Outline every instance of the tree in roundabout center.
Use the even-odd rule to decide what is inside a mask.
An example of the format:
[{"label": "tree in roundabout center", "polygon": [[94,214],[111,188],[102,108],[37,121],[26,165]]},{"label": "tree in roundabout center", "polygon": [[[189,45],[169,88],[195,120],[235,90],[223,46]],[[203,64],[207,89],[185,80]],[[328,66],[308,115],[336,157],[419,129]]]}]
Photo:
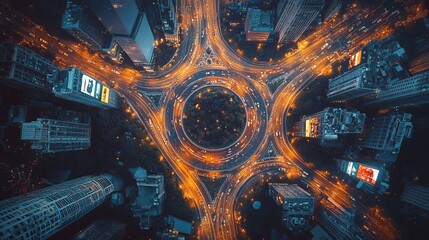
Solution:
[{"label": "tree in roundabout center", "polygon": [[183,114],[183,122],[185,131],[188,137],[195,143],[202,147],[215,149],[225,147],[231,144],[239,138],[245,128],[246,120],[246,111],[239,97],[231,91],[222,87],[206,87],[199,90],[192,94],[186,103]]}]

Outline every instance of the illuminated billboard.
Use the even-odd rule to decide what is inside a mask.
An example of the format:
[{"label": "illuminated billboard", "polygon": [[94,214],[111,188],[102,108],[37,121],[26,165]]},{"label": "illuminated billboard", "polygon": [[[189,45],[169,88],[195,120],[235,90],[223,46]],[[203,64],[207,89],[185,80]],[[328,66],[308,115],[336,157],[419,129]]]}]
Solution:
[{"label": "illuminated billboard", "polygon": [[376,183],[378,175],[379,175],[379,170],[363,165],[359,165],[356,177],[373,185]]},{"label": "illuminated billboard", "polygon": [[305,137],[309,137],[313,138],[317,137],[318,133],[318,118],[310,118],[312,119],[307,119],[305,122]]},{"label": "illuminated billboard", "polygon": [[283,205],[284,202],[281,196],[280,195],[276,195],[276,199],[278,204]]},{"label": "illuminated billboard", "polygon": [[82,77],[81,90],[81,92],[93,97],[95,97],[96,87],[97,81],[84,74]]},{"label": "illuminated billboard", "polygon": [[310,137],[311,124],[310,119],[307,119],[305,122],[305,137]]},{"label": "illuminated billboard", "polygon": [[349,69],[354,67],[360,64],[361,63],[362,55],[362,51],[357,52],[356,54],[352,55],[349,61]]},{"label": "illuminated billboard", "polygon": [[102,86],[98,81],[96,85],[95,98],[100,99],[101,95],[101,88]]},{"label": "illuminated billboard", "polygon": [[354,162],[348,162],[347,170],[346,173],[351,176],[356,176],[357,171],[359,166],[359,164]]},{"label": "illuminated billboard", "polygon": [[104,86],[102,87],[101,96],[101,101],[105,103],[108,103],[109,101],[109,95],[110,89]]}]

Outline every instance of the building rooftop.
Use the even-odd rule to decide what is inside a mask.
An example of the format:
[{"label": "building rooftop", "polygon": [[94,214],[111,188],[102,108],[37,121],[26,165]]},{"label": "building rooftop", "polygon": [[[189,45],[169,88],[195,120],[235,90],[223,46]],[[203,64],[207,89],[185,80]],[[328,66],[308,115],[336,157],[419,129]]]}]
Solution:
[{"label": "building rooftop", "polygon": [[286,210],[286,215],[295,214],[303,214],[305,215],[312,214],[314,210],[314,197],[296,184],[276,183],[270,183],[270,194],[278,204],[283,205],[283,209]]},{"label": "building rooftop", "polygon": [[122,223],[117,222],[110,220],[98,220],[93,223],[77,233],[73,238],[73,240],[101,240],[99,239],[108,240],[114,240],[121,239],[125,234],[125,229],[126,225]]},{"label": "building rooftop", "polygon": [[429,213],[429,186],[419,185],[421,184],[412,183],[408,182],[400,198],[401,200],[414,205],[415,206],[423,210],[428,213]]},{"label": "building rooftop", "polygon": [[307,192],[296,184],[276,183],[270,183],[270,186],[278,192],[282,197],[286,199],[289,198],[306,198],[311,197],[311,194]]},{"label": "building rooftop", "polygon": [[366,115],[354,109],[336,108],[328,107],[322,111],[303,118],[300,123],[299,121],[294,129],[297,131],[302,131],[300,135],[304,135],[301,137],[320,138],[326,140],[334,140],[338,139],[338,136],[342,134],[356,134],[361,133],[365,121]]},{"label": "building rooftop", "polygon": [[333,240],[329,235],[320,225],[316,225],[311,231],[311,233],[313,236],[312,240]]},{"label": "building rooftop", "polygon": [[192,225],[191,223],[177,218],[169,215],[167,218],[167,223],[170,229],[177,232],[187,234],[189,235],[191,233],[192,229]]},{"label": "building rooftop", "polygon": [[140,225],[143,229],[147,229],[149,225],[150,216],[158,216],[162,213],[163,209],[163,205],[165,196],[164,185],[164,179],[162,175],[147,175],[146,170],[139,167],[133,169],[129,169],[136,181],[137,189],[137,194],[131,206],[132,211],[134,216],[140,218]]},{"label": "building rooftop", "polygon": [[258,9],[253,8],[249,8],[247,17],[251,18],[250,19],[249,31],[266,32],[270,32],[271,34],[274,29],[274,16],[272,11],[265,11]]},{"label": "building rooftop", "polygon": [[378,150],[376,160],[386,161],[390,162],[395,161],[398,154],[404,138],[410,138],[412,134],[412,121],[411,123],[412,114],[404,113],[392,113],[383,116],[379,116],[368,120],[362,138],[361,146],[370,149]]}]

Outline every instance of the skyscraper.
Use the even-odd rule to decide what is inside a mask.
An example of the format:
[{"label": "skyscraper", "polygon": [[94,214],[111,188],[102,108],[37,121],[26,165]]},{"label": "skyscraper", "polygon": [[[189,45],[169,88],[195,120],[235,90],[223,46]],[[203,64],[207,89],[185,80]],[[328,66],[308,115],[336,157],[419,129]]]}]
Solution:
[{"label": "skyscraper", "polygon": [[66,9],[63,15],[61,27],[80,41],[86,45],[90,48],[94,50],[108,49],[112,42],[113,37],[86,5],[87,4],[82,3],[80,4],[76,3],[72,0],[68,0],[66,4]]},{"label": "skyscraper", "polygon": [[249,8],[246,17],[245,21],[245,25],[246,41],[251,41],[266,42],[271,34],[273,34],[274,26],[274,17],[271,11],[265,11],[258,9],[253,8]]},{"label": "skyscraper", "polygon": [[323,13],[323,20],[326,21],[337,15],[342,6],[343,0],[328,0]]},{"label": "skyscraper", "polygon": [[369,99],[365,104],[372,107],[383,108],[385,107],[390,108],[412,106],[429,103],[429,71],[426,71],[404,79],[398,79],[394,80],[387,85],[385,90],[382,90],[378,93],[377,93],[373,99]]},{"label": "skyscraper", "polygon": [[139,14],[139,10],[135,0],[85,0],[85,3],[89,6],[109,32],[113,34],[124,35],[129,35],[132,33],[135,22]]},{"label": "skyscraper", "polygon": [[293,136],[300,137],[317,138],[323,140],[338,140],[339,135],[350,134],[356,134],[361,133],[366,116],[365,114],[353,109],[337,108],[328,107],[321,111],[304,117],[293,126]]},{"label": "skyscraper", "polygon": [[359,97],[368,96],[376,92],[377,85],[376,78],[375,64],[366,63],[358,66],[334,78],[329,80],[329,85],[327,95],[328,98],[332,100],[345,100],[354,99]]},{"label": "skyscraper", "polygon": [[86,0],[86,2],[106,28],[114,35],[114,38],[133,62],[136,66],[150,66],[154,49],[154,37],[145,13],[140,13],[135,0]]},{"label": "skyscraper", "polygon": [[391,162],[395,161],[398,154],[404,138],[410,138],[412,133],[413,126],[411,120],[412,115],[405,113],[391,113],[386,115],[373,118],[368,120],[365,126],[360,146],[366,148],[377,150],[379,150],[375,159],[380,161]]},{"label": "skyscraper", "polygon": [[325,230],[335,239],[341,239],[345,240],[352,239],[363,239],[361,238],[355,238],[354,212],[349,211],[341,206],[330,198],[320,200],[321,206],[317,209],[316,214],[316,219]]},{"label": "skyscraper", "polygon": [[119,108],[120,99],[118,93],[114,90],[106,86],[99,81],[89,76],[80,70],[74,67],[69,67],[68,69],[62,70],[59,72],[54,81],[53,93],[58,97],[91,106],[102,108]]},{"label": "skyscraper", "polygon": [[318,15],[322,9],[324,5],[324,0],[280,0],[277,7],[277,23],[275,29],[275,33],[278,33],[279,37],[279,43],[288,42],[296,42],[301,36]]},{"label": "skyscraper", "polygon": [[411,204],[429,213],[429,187],[417,184],[411,183],[407,183],[407,184],[401,196],[401,201],[403,201]]},{"label": "skyscraper", "polygon": [[384,88],[390,80],[406,75],[406,73],[400,65],[399,66],[400,61],[406,57],[404,50],[392,35],[381,40],[376,40],[369,43],[361,50],[351,56],[349,63],[349,70],[346,72],[336,77],[329,80],[329,85],[327,95],[328,98],[332,100],[349,100],[364,97],[372,97],[375,93]]},{"label": "skyscraper", "polygon": [[35,121],[22,124],[21,140],[27,140],[32,142],[31,148],[39,150],[46,153],[50,153],[66,151],[84,150],[90,147],[91,128],[89,123],[83,123],[68,121],[64,121],[49,119],[39,118]]},{"label": "skyscraper", "polygon": [[270,195],[278,205],[282,206],[283,210],[283,224],[290,230],[302,230],[306,229],[309,225],[309,221],[314,212],[315,202],[314,197],[307,192],[296,184],[276,183],[269,183],[269,193]]},{"label": "skyscraper", "polygon": [[46,239],[97,207],[103,203],[110,193],[121,189],[123,184],[121,180],[114,176],[109,174],[95,176],[86,176],[42,189],[37,190],[24,195],[19,196],[4,200],[0,202],[0,235],[1,239]]},{"label": "skyscraper", "polygon": [[47,76],[59,70],[58,67],[51,61],[26,48],[13,43],[0,43],[0,83],[16,87],[21,87],[25,86],[35,88],[41,90],[50,91],[52,86],[48,81]]},{"label": "skyscraper", "polygon": [[154,48],[154,37],[151,30],[146,14],[142,13],[136,20],[136,25],[131,35],[120,35],[116,34],[115,39],[130,58],[136,66],[150,65],[153,56]]},{"label": "skyscraper", "polygon": [[173,5],[173,0],[158,0],[158,2],[160,10],[160,14],[165,37],[167,41],[174,42],[178,41],[178,33],[177,20],[176,13],[177,3]]}]

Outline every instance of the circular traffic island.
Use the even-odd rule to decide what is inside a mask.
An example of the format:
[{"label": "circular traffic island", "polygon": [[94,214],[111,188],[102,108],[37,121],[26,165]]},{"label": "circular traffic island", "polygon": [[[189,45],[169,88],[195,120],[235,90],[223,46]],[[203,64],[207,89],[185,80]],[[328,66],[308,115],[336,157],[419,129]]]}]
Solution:
[{"label": "circular traffic island", "polygon": [[232,91],[223,87],[215,86],[217,87],[208,87],[202,88],[193,93],[188,99],[184,108],[182,117],[184,130],[189,139],[197,145],[203,148],[210,149],[219,149],[224,148],[232,144],[239,139],[245,128],[246,124],[246,112],[243,104],[240,98]]}]

